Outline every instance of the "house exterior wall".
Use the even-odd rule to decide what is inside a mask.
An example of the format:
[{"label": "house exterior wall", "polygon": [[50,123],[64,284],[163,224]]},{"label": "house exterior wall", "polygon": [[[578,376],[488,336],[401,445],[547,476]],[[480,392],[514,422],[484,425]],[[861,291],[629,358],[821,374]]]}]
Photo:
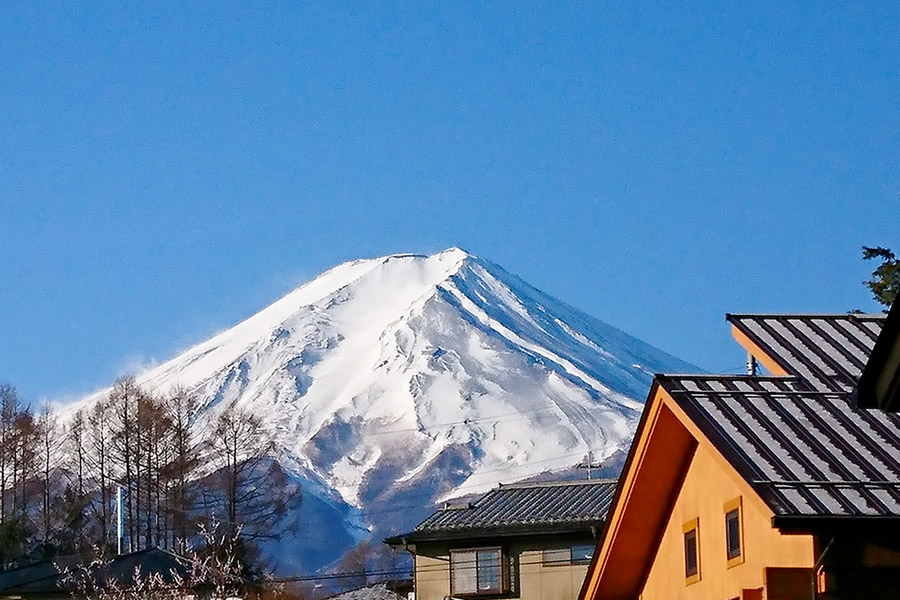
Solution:
[{"label": "house exterior wall", "polygon": [[[462,545],[453,545],[454,549],[502,546],[504,553],[513,558],[513,592],[500,598],[514,598],[520,600],[576,600],[588,569],[588,564],[543,565],[543,549],[568,547],[575,543],[594,543],[593,539],[589,536],[582,538],[561,537],[541,540],[517,540],[500,543],[485,540],[466,543]],[[416,600],[443,600],[450,596],[450,564],[449,559],[450,547],[446,545],[420,545],[416,548],[415,567],[415,584]]]},{"label": "house exterior wall", "polygon": [[428,554],[416,554],[415,559],[415,576],[414,587],[417,600],[441,600],[450,595],[450,574],[449,551],[442,551],[430,550]]},{"label": "house exterior wall", "polygon": [[[764,588],[766,567],[793,568],[810,568],[814,563],[814,538],[810,535],[784,535],[771,526],[772,513],[743,481],[708,444],[701,443],[695,453],[662,535],[657,552],[643,586],[641,600],[708,599],[712,600],[754,597],[750,590]],[[729,561],[726,554],[725,506],[739,498],[741,503],[742,559]],[[685,575],[684,540],[683,525],[695,519],[698,523],[699,580],[688,584]],[[807,575],[801,597],[805,600],[810,594],[809,579]],[[778,598],[793,598],[789,593]]]}]

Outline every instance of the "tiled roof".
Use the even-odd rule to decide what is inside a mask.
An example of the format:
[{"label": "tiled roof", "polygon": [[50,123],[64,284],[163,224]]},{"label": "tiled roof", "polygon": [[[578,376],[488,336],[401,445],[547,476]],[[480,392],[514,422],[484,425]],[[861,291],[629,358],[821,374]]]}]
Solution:
[{"label": "tiled roof", "polygon": [[383,583],[371,585],[348,591],[328,598],[328,600],[405,600],[405,596],[391,590]]},{"label": "tiled roof", "polygon": [[762,315],[758,314],[726,315],[726,319],[746,335],[789,373],[803,379],[816,388],[834,391],[849,391],[853,389],[885,320],[885,315],[848,313],[832,315]]},{"label": "tiled roof", "polygon": [[[777,516],[803,517],[864,516],[900,516],[900,414],[854,408],[847,391],[834,392],[791,377],[689,376],[658,376],[657,381],[756,490]],[[837,330],[845,320],[842,316],[830,329]]]},{"label": "tiled roof", "polygon": [[396,538],[422,539],[449,534],[473,534],[477,532],[493,533],[583,529],[587,531],[602,524],[609,509],[616,487],[616,480],[583,480],[579,481],[534,484],[502,485],[469,505],[449,506],[437,511],[416,527],[414,531]]}]

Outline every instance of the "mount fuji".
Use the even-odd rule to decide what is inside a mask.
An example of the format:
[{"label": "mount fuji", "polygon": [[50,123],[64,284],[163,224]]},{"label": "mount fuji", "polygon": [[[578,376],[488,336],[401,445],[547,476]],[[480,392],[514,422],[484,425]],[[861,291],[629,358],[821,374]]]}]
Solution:
[{"label": "mount fuji", "polygon": [[693,372],[698,369],[543,293],[495,264],[454,248],[430,256],[402,254],[345,263],[327,271],[246,320],[137,377],[139,384],[162,394],[178,384],[201,400],[195,427],[209,427],[219,412],[232,405],[257,413],[277,444],[275,457],[302,487],[304,499],[294,516],[300,525],[298,536],[284,536],[269,551],[281,571],[308,572],[328,566],[361,539],[378,539],[411,527],[433,510],[435,501],[486,491],[501,481],[510,482],[568,470],[587,460],[610,464],[628,448],[652,377],[655,372]]}]

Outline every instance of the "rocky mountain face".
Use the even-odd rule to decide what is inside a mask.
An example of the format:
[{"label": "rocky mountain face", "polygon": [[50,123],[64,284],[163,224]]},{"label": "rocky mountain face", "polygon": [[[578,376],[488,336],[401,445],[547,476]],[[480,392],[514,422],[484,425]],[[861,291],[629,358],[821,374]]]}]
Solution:
[{"label": "rocky mountain face", "polygon": [[304,500],[293,516],[299,526],[297,535],[283,536],[266,550],[282,571],[309,572],[327,566],[358,541],[407,530],[432,511],[435,501],[485,491],[498,484],[569,470],[591,456],[595,462],[609,461],[627,449],[654,372],[693,372],[697,369],[545,294],[492,263],[455,248],[431,256],[397,255],[346,263],[329,270],[238,325],[137,377],[139,384],[158,392],[182,385],[202,400],[195,427],[203,429],[226,407],[235,405],[259,415],[276,442],[276,457],[303,488]]}]

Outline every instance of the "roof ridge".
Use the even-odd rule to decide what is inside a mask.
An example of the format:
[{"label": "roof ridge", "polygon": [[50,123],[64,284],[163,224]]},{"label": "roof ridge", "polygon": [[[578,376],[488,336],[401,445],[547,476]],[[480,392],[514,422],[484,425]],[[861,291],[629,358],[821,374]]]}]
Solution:
[{"label": "roof ridge", "polygon": [[564,481],[537,482],[525,483],[516,483],[506,484],[500,483],[498,488],[490,491],[497,491],[511,489],[524,489],[546,487],[562,487],[584,485],[593,485],[605,483],[618,483],[618,479],[612,478],[602,478],[600,479],[568,480]]},{"label": "roof ridge", "polygon": [[676,378],[683,379],[687,378],[698,379],[715,379],[720,380],[729,379],[767,381],[778,381],[780,382],[794,380],[802,380],[802,378],[794,375],[755,375],[751,376],[746,374],[730,374],[726,373],[718,374],[692,373],[657,373],[654,377],[662,379],[672,379]]},{"label": "roof ridge", "polygon": [[725,313],[725,318],[730,321],[733,318],[796,318],[800,319],[805,318],[836,318],[859,319],[867,319],[880,320],[886,318],[886,314],[882,313],[756,313],[751,312],[747,313]]}]

